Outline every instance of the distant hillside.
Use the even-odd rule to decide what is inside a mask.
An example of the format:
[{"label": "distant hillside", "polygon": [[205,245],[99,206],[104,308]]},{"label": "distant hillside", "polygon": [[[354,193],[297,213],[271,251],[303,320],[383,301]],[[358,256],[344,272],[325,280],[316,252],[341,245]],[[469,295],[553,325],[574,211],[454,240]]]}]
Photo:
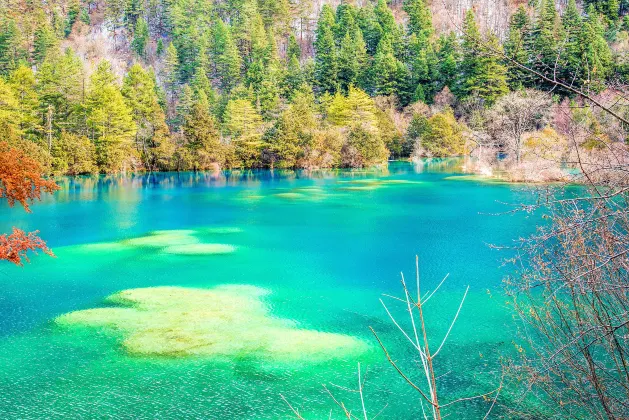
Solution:
[{"label": "distant hillside", "polygon": [[[557,76],[578,89],[599,93],[610,83],[625,80],[629,71],[629,22],[623,17],[625,4],[614,0],[590,0],[583,6],[572,0],[560,5],[551,0],[523,4],[484,0],[418,0],[328,3],[304,0],[117,0],[85,2],[78,0],[3,0],[0,10],[0,135],[34,155],[54,173],[116,172],[122,170],[176,170],[255,167],[361,167],[384,162],[389,156],[408,157],[420,133],[432,138],[452,137],[454,145],[429,147],[432,155],[462,154],[466,149],[456,118],[469,117],[490,107],[511,90],[527,88],[548,90],[559,96],[570,94],[548,82]],[[548,79],[535,77],[512,62],[512,58]],[[428,123],[434,103],[445,113]],[[424,132],[431,123],[446,131]]]},{"label": "distant hillside", "polygon": [[[21,35],[20,48],[35,54],[38,47],[34,44],[39,26],[48,21],[51,31],[62,38],[61,48],[70,47],[77,51],[88,67],[100,59],[106,59],[111,61],[117,73],[122,75],[135,59],[131,50],[135,20],[142,10],[146,11],[149,36],[144,63],[159,68],[161,60],[155,55],[158,39],[167,40],[171,35],[173,17],[205,15],[209,9],[214,9],[217,13],[229,15],[229,11],[244,1],[185,1],[180,8],[171,0],[121,0],[99,1],[59,0],[48,1],[38,0],[31,2],[20,0],[3,0],[0,4],[2,15],[13,18]],[[506,36],[510,17],[518,7],[529,4],[526,0],[430,0],[426,3],[432,12],[433,24],[437,34],[453,31],[460,34],[466,10],[475,10],[481,30],[490,30],[502,39]],[[337,0],[303,0],[291,2],[284,0],[263,0],[258,2],[267,19],[265,23],[275,27],[277,32],[286,34],[285,28],[291,28],[300,44],[304,57],[313,57],[316,24],[320,10],[326,4],[335,8],[344,2]],[[393,0],[388,4],[398,24],[404,24],[408,18],[403,9],[401,0]],[[285,54],[287,44],[285,39],[279,38],[279,55]],[[565,8],[568,0],[555,0],[558,10]],[[360,0],[350,3],[360,7],[370,5],[369,1]],[[626,5],[624,1],[619,4],[619,10],[622,15]],[[227,23],[233,19],[226,16]],[[171,10],[171,5],[177,10]]]}]

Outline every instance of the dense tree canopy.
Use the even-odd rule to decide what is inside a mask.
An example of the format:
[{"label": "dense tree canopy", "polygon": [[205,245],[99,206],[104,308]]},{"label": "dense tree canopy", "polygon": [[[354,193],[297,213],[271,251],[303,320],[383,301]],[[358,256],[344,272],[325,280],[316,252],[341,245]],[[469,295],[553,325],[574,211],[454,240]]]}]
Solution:
[{"label": "dense tree canopy", "polygon": [[[511,17],[503,40],[481,28],[472,10],[466,12],[461,34],[436,32],[427,0],[406,0],[392,7],[383,0],[359,6],[345,2],[335,8],[325,3],[318,12],[317,25],[303,26],[308,12],[284,0],[250,0],[219,2],[208,0],[174,0],[166,2],[145,2],[138,0],[110,0],[104,3],[104,18],[115,53],[127,58],[122,64],[112,55],[97,62],[65,46],[82,46],[71,40],[86,25],[103,16],[94,14],[93,3],[77,1],[36,2],[24,6],[29,13],[18,15],[0,6],[0,133],[6,141],[33,155],[47,172],[71,174],[128,170],[180,170],[219,167],[275,167],[359,166],[382,162],[387,156],[406,157],[410,151],[403,132],[412,118],[418,102],[430,105],[453,92],[458,103],[490,107],[511,90],[527,88],[554,90],[555,95],[570,94],[520,68],[510,58],[548,77],[567,81],[573,87],[598,93],[609,80],[625,80],[628,67],[610,45],[627,35],[622,6],[617,0],[587,0],[583,7],[570,0],[560,14],[553,0],[542,0],[519,8]],[[450,128],[448,113],[437,119]],[[302,22],[298,28],[293,25],[297,17]],[[438,109],[423,116],[429,119]]]}]

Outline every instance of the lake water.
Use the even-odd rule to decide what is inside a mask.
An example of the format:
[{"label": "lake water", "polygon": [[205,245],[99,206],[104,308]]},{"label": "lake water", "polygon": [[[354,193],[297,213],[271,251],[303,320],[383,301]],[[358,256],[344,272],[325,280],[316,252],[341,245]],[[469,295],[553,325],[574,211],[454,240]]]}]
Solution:
[{"label": "lake water", "polygon": [[[403,304],[382,294],[401,296],[400,271],[414,284],[415,255],[419,256],[423,290],[432,290],[448,272],[449,278],[425,307],[431,342],[437,348],[468,284],[470,292],[446,345],[435,361],[442,402],[496,389],[498,357],[513,350],[513,322],[500,286],[506,271],[500,264],[510,253],[491,249],[488,244],[511,245],[513,240],[532,232],[538,219],[530,215],[491,215],[509,210],[506,204],[532,200],[531,192],[522,187],[458,178],[458,160],[444,160],[422,164],[390,163],[388,170],[303,172],[173,173],[110,177],[62,179],[62,190],[32,206],[32,215],[17,207],[0,209],[2,232],[15,225],[26,230],[39,229],[57,257],[37,256],[23,268],[3,264],[0,271],[0,418],[166,418],[255,419],[291,418],[291,411],[281,398],[282,393],[307,419],[344,418],[321,384],[358,414],[360,396],[341,387],[357,388],[357,363],[361,362],[366,406],[372,417],[386,406],[379,418],[411,419],[421,416],[420,397],[392,370],[367,327],[374,327],[392,354],[418,383],[421,376],[411,347],[389,319],[378,299],[382,298],[406,329]],[[133,312],[131,319],[108,319],[121,305],[104,299],[120,290],[173,285],[184,289],[148,289],[173,291],[160,306]],[[455,418],[480,418],[490,404],[477,399],[457,406]],[[65,313],[103,307],[95,312],[78,312],[78,322],[58,322]],[[205,298],[203,288],[224,293],[217,303]]]}]

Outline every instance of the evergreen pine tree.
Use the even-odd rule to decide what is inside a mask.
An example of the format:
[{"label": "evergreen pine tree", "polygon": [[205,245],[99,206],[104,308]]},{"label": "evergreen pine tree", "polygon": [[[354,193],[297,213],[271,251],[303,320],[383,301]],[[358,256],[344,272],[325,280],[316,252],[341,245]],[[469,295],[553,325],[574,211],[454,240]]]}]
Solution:
[{"label": "evergreen pine tree", "polygon": [[293,94],[304,82],[304,74],[303,74],[300,62],[301,56],[301,49],[294,35],[292,33],[289,38],[286,57],[286,67],[283,76],[283,80],[280,85],[284,97],[291,98]]},{"label": "evergreen pine tree", "polygon": [[97,163],[102,172],[116,172],[122,170],[126,161],[130,155],[131,147],[131,142],[137,130],[136,125],[133,120],[132,112],[126,103],[115,81],[116,79],[109,62],[103,61],[98,66],[94,73],[90,78],[90,86],[85,102],[85,108],[87,116],[87,123],[92,139],[96,145]]},{"label": "evergreen pine tree", "polygon": [[398,85],[398,62],[393,53],[390,37],[386,35],[382,37],[378,46],[371,71],[371,85],[375,95],[392,95],[397,93]]},{"label": "evergreen pine tree", "polygon": [[611,21],[615,21],[619,18],[621,1],[619,0],[584,0],[584,9],[587,10],[591,7],[593,7],[595,11],[607,17]]},{"label": "evergreen pine tree", "polygon": [[6,75],[16,68],[20,59],[23,55],[21,50],[19,37],[20,35],[15,20],[8,18],[0,21],[0,75]]},{"label": "evergreen pine tree", "polygon": [[556,9],[554,0],[542,0],[540,7],[540,12],[532,36],[532,49],[536,58],[532,64],[536,70],[552,79],[554,76],[556,69],[561,69],[565,64],[565,58],[560,54],[559,47],[563,38],[563,28]]},{"label": "evergreen pine tree", "polygon": [[184,84],[181,89],[181,93],[176,109],[176,114],[172,121],[169,122],[176,131],[183,125],[190,114],[193,106],[195,102],[195,94],[192,88],[188,84]]},{"label": "evergreen pine tree", "polygon": [[202,92],[207,99],[209,106],[211,107],[215,104],[217,100],[216,95],[217,95],[211,84],[202,65],[198,65],[195,70],[194,75],[190,83],[190,87],[192,88],[197,98]]},{"label": "evergreen pine tree", "polygon": [[369,55],[372,56],[376,53],[377,46],[383,33],[383,30],[378,21],[374,9],[371,5],[367,5],[367,6],[360,8],[357,14],[356,19],[357,23],[361,30],[366,44],[366,48]]},{"label": "evergreen pine tree", "polygon": [[138,20],[140,19],[144,11],[143,2],[140,0],[127,0],[125,7],[124,14],[124,18],[126,25],[127,29],[131,32],[136,30]]},{"label": "evergreen pine tree", "polygon": [[508,92],[506,80],[506,68],[499,62],[498,55],[501,47],[496,37],[492,35],[483,40],[472,10],[468,10],[464,21],[463,34],[461,73],[457,94],[462,97],[477,96],[484,100],[486,104],[490,105],[499,97]]},{"label": "evergreen pine tree", "polygon": [[508,93],[507,76],[507,68],[502,64],[498,55],[502,52],[502,47],[497,37],[490,33],[485,41],[488,48],[486,52],[479,57],[480,61],[479,76],[477,80],[478,86],[475,90],[481,98],[485,100],[488,105],[492,105],[499,97]]},{"label": "evergreen pine tree", "polygon": [[52,28],[46,19],[44,18],[35,30],[33,44],[33,51],[32,55],[34,63],[41,64],[49,51],[57,46],[57,39]]},{"label": "evergreen pine tree", "polygon": [[241,166],[250,167],[259,161],[260,154],[263,146],[262,139],[262,133],[263,123],[260,115],[248,100],[244,99],[233,99],[228,102],[225,112],[225,122],[224,126],[228,134],[231,134],[231,142],[234,147],[237,161],[236,165]]},{"label": "evergreen pine tree", "polygon": [[387,37],[392,47],[392,50],[397,58],[402,58],[404,53],[403,49],[402,36],[403,33],[395,22],[395,18],[391,10],[388,6],[386,0],[378,0],[377,5],[374,11],[377,20],[382,31],[381,39]]},{"label": "evergreen pine tree", "polygon": [[376,18],[382,30],[383,35],[388,34],[391,36],[397,31],[397,26],[395,22],[395,19],[391,10],[388,6],[386,0],[378,0],[376,7],[374,11]]},{"label": "evergreen pine tree", "polygon": [[66,18],[65,28],[64,35],[67,37],[71,32],[74,24],[79,16],[81,9],[79,0],[70,0],[68,7],[68,10]]},{"label": "evergreen pine tree", "polygon": [[224,91],[228,92],[239,83],[242,61],[240,54],[232,36],[230,28],[219,19],[217,19],[213,29],[212,57],[215,64],[215,76],[220,82],[221,87]]},{"label": "evergreen pine tree", "polygon": [[21,130],[22,120],[22,116],[19,110],[19,100],[15,95],[10,85],[0,78],[0,101],[0,135],[3,140],[10,142],[22,136],[23,132]]},{"label": "evergreen pine tree", "polygon": [[346,93],[350,85],[359,86],[363,84],[364,74],[367,61],[366,45],[362,36],[362,33],[358,27],[354,27],[352,31],[347,31],[341,42],[338,58],[339,71],[338,75],[340,87]]},{"label": "evergreen pine tree", "polygon": [[166,54],[164,66],[164,70],[165,76],[164,78],[166,86],[167,93],[171,101],[173,100],[175,95],[177,86],[179,82],[179,59],[177,50],[174,44],[171,42],[166,50]]},{"label": "evergreen pine tree", "polygon": [[357,26],[355,16],[356,18],[356,12],[355,7],[349,4],[343,3],[337,7],[336,12],[336,24],[334,28],[335,32],[335,38],[340,42],[343,38],[347,32],[353,32]]},{"label": "evergreen pine tree", "polygon": [[279,30],[283,35],[290,27],[290,11],[291,3],[287,0],[258,0],[258,8],[264,22],[265,27],[269,27],[273,26]]},{"label": "evergreen pine tree", "polygon": [[427,97],[432,97],[436,84],[433,83],[438,75],[438,64],[432,40],[434,30],[432,24],[432,16],[430,10],[425,4],[423,0],[405,0],[403,7],[409,18],[408,25],[408,57],[406,61],[411,75],[410,83],[407,83],[407,96],[410,95],[415,100],[426,100]]},{"label": "evergreen pine tree", "polygon": [[[409,38],[408,43],[408,54],[407,63],[410,74],[410,79],[406,89],[410,95],[415,96],[414,100],[425,100],[432,97],[438,88],[439,68],[439,62],[432,39],[423,38],[424,35],[419,35],[412,33]],[[415,92],[422,92],[418,97]]]},{"label": "evergreen pine tree", "polygon": [[275,116],[275,112],[279,106],[280,96],[280,90],[279,83],[282,76],[281,64],[277,48],[277,43],[275,38],[273,29],[271,27],[267,33],[267,38],[265,58],[265,69],[261,86],[256,93],[257,97],[258,109],[266,119]]},{"label": "evergreen pine tree", "polygon": [[265,77],[270,51],[267,43],[266,32],[263,25],[261,17],[258,15],[256,20],[258,21],[251,32],[251,44],[250,53],[247,58],[248,66],[246,76],[246,84],[251,85],[256,94],[260,90],[262,83]]},{"label": "evergreen pine tree", "polygon": [[620,1],[618,0],[607,0],[607,3],[605,9],[605,13],[608,18],[612,21],[614,21],[618,20],[619,16],[620,8]]},{"label": "evergreen pine tree", "polygon": [[481,50],[481,43],[482,41],[480,31],[476,22],[473,10],[468,10],[465,16],[463,27],[463,38],[461,46],[462,58],[459,79],[455,92],[460,97],[471,96],[474,90],[479,66],[478,60]]},{"label": "evergreen pine tree", "polygon": [[298,60],[298,61],[301,59],[302,51],[300,46],[294,34],[290,34],[288,41],[286,57],[287,57],[287,62],[291,60],[290,59],[294,58]]},{"label": "evergreen pine tree", "polygon": [[583,68],[582,75],[582,84],[585,89],[597,92],[603,89],[605,80],[610,73],[613,67],[613,57],[609,46],[605,39],[605,30],[601,22],[601,18],[592,4],[588,9],[587,18],[582,26],[582,30],[580,44],[582,47],[582,54],[581,59]]},{"label": "evergreen pine tree", "polygon": [[40,100],[40,115],[50,118],[50,124],[58,133],[62,125],[67,130],[72,128],[79,129],[84,123],[83,118],[79,116],[79,108],[84,95],[84,77],[82,61],[70,48],[63,53],[54,50],[49,53],[36,74],[38,95]]},{"label": "evergreen pine tree", "polygon": [[582,47],[581,43],[582,31],[582,20],[578,9],[575,0],[569,0],[568,4],[562,16],[562,23],[565,35],[564,42],[565,68],[563,68],[560,74],[563,80],[577,80],[582,70]]},{"label": "evergreen pine tree", "polygon": [[86,25],[90,25],[91,23],[91,19],[87,9],[84,7],[82,7],[79,16],[80,21],[84,24]]},{"label": "evergreen pine tree", "polygon": [[38,113],[38,97],[36,89],[36,80],[33,71],[28,67],[22,64],[9,75],[8,80],[8,86],[10,87],[17,102],[17,110],[19,113],[19,129],[23,136],[32,140],[35,140],[41,131],[40,119]]},{"label": "evergreen pine tree", "polygon": [[24,136],[35,139],[41,130],[41,126],[38,111],[39,99],[37,95],[36,86],[35,75],[31,69],[22,64],[9,75],[8,83],[11,88],[16,99],[17,99],[20,124],[20,130]]},{"label": "evergreen pine tree", "polygon": [[140,17],[136,22],[135,29],[131,46],[134,51],[138,56],[143,57],[146,55],[146,47],[149,37],[148,26],[144,18]]},{"label": "evergreen pine tree", "polygon": [[162,39],[160,38],[157,42],[156,51],[156,55],[160,58],[163,54],[165,50],[164,44]]},{"label": "evergreen pine tree", "polygon": [[405,0],[403,4],[403,10],[408,14],[408,30],[409,34],[415,34],[419,41],[423,43],[431,38],[434,32],[432,21],[432,15],[430,10],[423,0]]},{"label": "evergreen pine tree", "polygon": [[[516,12],[510,19],[509,30],[504,45],[505,54],[510,58],[523,65],[528,65],[530,52],[528,43],[530,36],[530,20],[524,7],[520,6]],[[509,76],[508,78],[509,84],[512,89],[517,89],[530,84],[530,74],[515,64],[507,62]]]},{"label": "evergreen pine tree", "polygon": [[324,5],[321,12],[317,27],[315,45],[315,77],[318,89],[322,92],[326,92],[335,93],[339,86],[338,77],[338,59],[334,35],[335,18],[330,6]]},{"label": "evergreen pine tree", "polygon": [[440,91],[445,85],[452,89],[455,85],[460,57],[459,47],[455,32],[451,32],[447,35],[443,35],[439,38],[438,45],[438,53],[437,58],[439,65],[439,84],[436,90]]},{"label": "evergreen pine tree", "polygon": [[[273,156],[276,156],[278,161],[277,166],[283,168],[295,168],[299,166],[299,160],[304,157],[310,151],[316,147],[313,143],[314,132],[318,125],[318,121],[316,111],[315,98],[310,86],[306,85],[302,85],[296,92],[290,104],[280,117],[276,125],[276,135],[272,140],[270,146]],[[271,165],[275,166],[275,162],[271,162]]]},{"label": "evergreen pine tree", "polygon": [[182,128],[183,135],[186,141],[186,147],[190,153],[192,170],[204,170],[211,169],[212,164],[224,165],[225,159],[219,133],[216,127],[216,122],[208,110],[208,103],[202,91],[201,96],[193,104]]},{"label": "evergreen pine tree", "polygon": [[180,34],[172,38],[176,48],[179,62],[178,72],[180,82],[187,82],[192,75],[197,63],[195,62],[199,56],[199,50],[203,42],[203,37],[199,34],[199,29],[195,24],[182,29]]},{"label": "evergreen pine tree", "polygon": [[134,64],[129,70],[123,81],[123,85],[121,91],[127,105],[131,111],[133,119],[137,127],[135,138],[136,147],[148,167],[153,168],[156,162],[155,151],[157,144],[154,140],[163,136],[167,131],[164,113],[159,104],[159,101],[152,76],[138,64]]}]

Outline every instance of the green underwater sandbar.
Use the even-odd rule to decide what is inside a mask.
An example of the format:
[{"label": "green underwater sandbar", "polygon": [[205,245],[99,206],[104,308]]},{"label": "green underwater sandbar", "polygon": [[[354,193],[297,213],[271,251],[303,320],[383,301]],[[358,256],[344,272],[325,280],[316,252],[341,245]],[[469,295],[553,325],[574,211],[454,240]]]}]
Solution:
[{"label": "green underwater sandbar", "polygon": [[104,328],[122,333],[121,347],[132,355],[181,357],[186,356],[217,356],[236,357],[249,356],[267,360],[320,362],[339,357],[355,357],[366,351],[369,347],[364,341],[351,336],[301,328],[292,321],[273,317],[262,299],[269,291],[258,287],[243,285],[226,285],[208,289],[177,287],[153,287],[124,290],[107,297],[105,302],[114,306],[75,311],[60,316],[55,319],[55,324],[63,328],[84,327]]}]

